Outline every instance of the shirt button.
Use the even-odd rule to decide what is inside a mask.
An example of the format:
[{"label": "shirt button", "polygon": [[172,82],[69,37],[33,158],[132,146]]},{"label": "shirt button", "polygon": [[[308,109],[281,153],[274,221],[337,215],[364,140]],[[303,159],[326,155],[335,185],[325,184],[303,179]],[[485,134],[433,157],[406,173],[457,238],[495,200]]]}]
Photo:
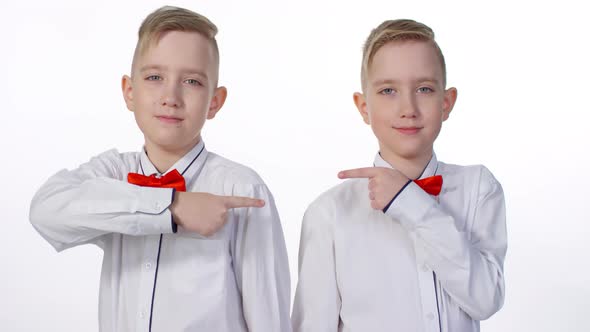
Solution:
[{"label": "shirt button", "polygon": [[429,270],[427,265],[425,264],[422,265],[422,270],[423,272],[427,272]]},{"label": "shirt button", "polygon": [[151,269],[152,265],[152,264],[148,262],[148,263],[145,264],[145,268],[148,270]]},{"label": "shirt button", "polygon": [[145,318],[146,314],[145,311],[141,311],[139,314],[139,316],[141,319]]},{"label": "shirt button", "polygon": [[429,320],[433,320],[434,318],[434,314],[433,313],[429,313],[428,312],[427,317]]},{"label": "shirt button", "polygon": [[160,210],[160,204],[159,203],[155,203],[155,205],[154,205],[156,210]]}]

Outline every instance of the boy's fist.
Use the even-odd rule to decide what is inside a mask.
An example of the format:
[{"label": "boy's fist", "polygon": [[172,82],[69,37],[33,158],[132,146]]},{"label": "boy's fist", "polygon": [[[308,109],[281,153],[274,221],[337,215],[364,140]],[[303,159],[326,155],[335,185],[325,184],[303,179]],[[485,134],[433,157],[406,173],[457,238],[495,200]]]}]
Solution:
[{"label": "boy's fist", "polygon": [[400,172],[391,168],[379,167],[368,167],[366,168],[361,168],[346,170],[339,172],[337,176],[341,179],[356,178],[365,178],[369,179],[368,184],[370,202],[373,209],[379,210],[383,210],[409,180],[409,179]]},{"label": "boy's fist", "polygon": [[205,236],[209,236],[215,233],[226,223],[228,209],[244,207],[262,207],[266,204],[263,200],[254,198],[233,196],[220,196],[207,193],[193,192],[183,192],[175,191],[173,202],[170,208],[176,224],[189,231],[196,232],[201,235]]}]

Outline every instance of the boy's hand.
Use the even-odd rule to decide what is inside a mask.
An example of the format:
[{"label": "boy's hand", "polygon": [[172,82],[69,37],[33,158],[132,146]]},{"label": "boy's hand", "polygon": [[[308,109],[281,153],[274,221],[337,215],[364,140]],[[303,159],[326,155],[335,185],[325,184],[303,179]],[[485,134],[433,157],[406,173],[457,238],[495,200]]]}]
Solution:
[{"label": "boy's hand", "polygon": [[369,193],[369,198],[371,202],[371,208],[382,211],[409,180],[409,179],[400,172],[391,168],[379,167],[368,167],[366,168],[361,168],[346,170],[339,172],[337,176],[341,179],[356,178],[365,178],[369,179],[368,185]]},{"label": "boy's hand", "polygon": [[191,192],[184,192],[176,191],[174,197],[173,202],[170,208],[174,218],[174,222],[189,231],[196,232],[201,235],[205,236],[209,236],[215,233],[225,224],[228,210],[232,208],[249,207],[263,207],[266,203],[262,200],[248,197],[228,196],[220,196],[207,193]]}]

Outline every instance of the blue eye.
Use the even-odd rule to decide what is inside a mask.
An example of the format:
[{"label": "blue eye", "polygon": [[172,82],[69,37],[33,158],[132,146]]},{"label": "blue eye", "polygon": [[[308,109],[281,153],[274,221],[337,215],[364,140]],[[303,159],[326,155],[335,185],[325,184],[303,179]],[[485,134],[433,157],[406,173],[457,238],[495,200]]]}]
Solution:
[{"label": "blue eye", "polygon": [[382,90],[378,93],[386,95],[390,95],[394,93],[394,90],[391,88],[386,88]]},{"label": "blue eye", "polygon": [[163,79],[158,75],[151,75],[147,77],[146,76],[146,80],[151,81],[155,81]]},{"label": "blue eye", "polygon": [[418,87],[418,92],[423,93],[429,93],[434,92],[434,90],[428,87],[420,87],[419,89]]}]

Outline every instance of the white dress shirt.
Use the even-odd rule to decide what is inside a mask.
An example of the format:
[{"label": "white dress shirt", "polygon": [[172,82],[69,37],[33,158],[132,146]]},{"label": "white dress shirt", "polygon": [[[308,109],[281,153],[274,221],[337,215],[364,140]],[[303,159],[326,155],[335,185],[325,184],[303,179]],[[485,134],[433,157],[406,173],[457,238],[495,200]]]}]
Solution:
[{"label": "white dress shirt", "polygon": [[[299,277],[292,318],[295,331],[414,332],[464,332],[479,331],[479,321],[489,317],[501,308],[504,298],[503,263],[507,247],[504,198],[501,186],[485,166],[458,166],[438,162],[434,154],[420,178],[436,175],[443,175],[442,191],[438,197],[430,196],[412,181],[396,197],[385,213],[371,208],[370,204],[367,179],[348,180],[325,192],[308,207],[303,220],[299,256]],[[378,167],[392,167],[377,154],[374,165]]]},{"label": "white dress shirt", "polygon": [[211,237],[205,237],[178,227],[177,233],[173,233],[170,207],[174,189],[142,187],[127,183],[127,173],[132,172],[148,175],[159,174],[145,153],[122,153],[112,150],[103,153],[73,171],[63,170],[52,176],[37,192],[31,204],[30,218],[33,225],[44,238],[58,251],[81,244],[94,243],[104,250],[99,299],[99,331],[209,331],[213,332],[260,331],[291,331],[289,315],[290,297],[290,280],[287,254],[281,225],[272,195],[260,177],[253,170],[206,151],[202,141],[169,169],[177,169],[185,177],[187,191],[261,198],[267,203],[263,208],[230,209],[226,225]]}]

